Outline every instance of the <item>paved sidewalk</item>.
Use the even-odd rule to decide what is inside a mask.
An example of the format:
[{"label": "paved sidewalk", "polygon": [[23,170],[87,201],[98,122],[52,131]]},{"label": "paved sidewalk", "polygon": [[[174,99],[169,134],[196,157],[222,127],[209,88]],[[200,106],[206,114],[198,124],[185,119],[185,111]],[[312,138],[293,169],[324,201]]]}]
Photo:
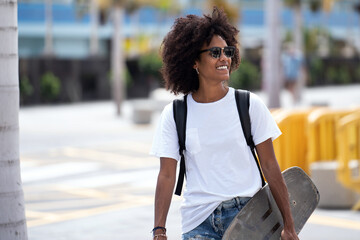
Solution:
[{"label": "paved sidewalk", "polygon": [[[148,155],[153,135],[160,112],[154,114],[150,125],[135,125],[130,120],[131,105],[127,101],[124,106],[124,116],[120,118],[115,116],[115,108],[112,102],[97,102],[51,106],[25,107],[20,110],[20,150],[23,184],[25,196],[29,240],[94,240],[133,239],[138,240],[151,239],[150,231],[153,226],[153,198],[159,164],[158,160]],[[330,210],[318,209],[303,230],[300,236],[302,240],[323,239],[339,239],[356,240],[360,234],[360,213],[347,210]],[[302,102],[296,107],[303,107],[313,105],[327,105],[337,108],[345,108],[353,106],[360,106],[360,84],[343,87],[333,87],[305,89]],[[167,223],[169,240],[180,239],[180,218],[178,209],[182,198],[174,196]],[[284,107],[291,107],[291,96],[283,90],[281,98]],[[173,98],[160,91],[158,97],[169,101]],[[258,93],[262,98],[266,101],[264,93]]]}]

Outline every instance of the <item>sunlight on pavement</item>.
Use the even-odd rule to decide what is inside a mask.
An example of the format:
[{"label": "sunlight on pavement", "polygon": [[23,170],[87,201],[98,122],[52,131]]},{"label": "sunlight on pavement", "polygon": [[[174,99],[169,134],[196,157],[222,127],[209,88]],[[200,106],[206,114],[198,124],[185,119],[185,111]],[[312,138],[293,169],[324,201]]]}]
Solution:
[{"label": "sunlight on pavement", "polygon": [[360,230],[360,222],[358,221],[351,220],[339,218],[324,216],[314,214],[309,218],[308,223],[312,224],[323,225],[332,227],[349,229],[356,230]]},{"label": "sunlight on pavement", "polygon": [[153,196],[134,196],[128,195],[123,197],[124,202],[117,204],[101,207],[89,209],[80,210],[58,214],[52,214],[30,211],[26,211],[26,215],[28,218],[33,217],[40,217],[33,220],[28,221],[27,225],[29,228],[43,225],[72,220],[89,217],[92,216],[109,212],[114,211],[131,208],[149,205],[153,204],[154,200]]}]

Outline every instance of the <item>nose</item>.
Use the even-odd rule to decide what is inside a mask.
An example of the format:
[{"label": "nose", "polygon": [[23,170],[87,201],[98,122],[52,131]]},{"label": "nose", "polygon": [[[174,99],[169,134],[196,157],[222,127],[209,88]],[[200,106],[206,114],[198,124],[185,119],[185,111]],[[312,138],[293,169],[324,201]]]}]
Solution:
[{"label": "nose", "polygon": [[224,53],[224,49],[222,49],[221,52],[219,59],[220,61],[224,61],[232,58],[227,57]]},{"label": "nose", "polygon": [[221,50],[221,51],[219,60],[222,61],[220,60],[225,60],[229,59],[224,53],[224,49]]}]

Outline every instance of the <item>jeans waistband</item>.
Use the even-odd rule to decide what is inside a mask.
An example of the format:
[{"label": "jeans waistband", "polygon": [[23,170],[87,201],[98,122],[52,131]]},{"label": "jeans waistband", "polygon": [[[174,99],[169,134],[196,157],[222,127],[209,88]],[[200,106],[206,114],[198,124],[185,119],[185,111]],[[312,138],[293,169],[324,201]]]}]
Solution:
[{"label": "jeans waistband", "polygon": [[251,198],[252,197],[235,197],[235,198],[225,201],[224,201],[219,205],[217,209],[221,210],[219,209],[223,208],[225,209],[230,208],[234,208],[232,207],[243,205],[248,202]]}]

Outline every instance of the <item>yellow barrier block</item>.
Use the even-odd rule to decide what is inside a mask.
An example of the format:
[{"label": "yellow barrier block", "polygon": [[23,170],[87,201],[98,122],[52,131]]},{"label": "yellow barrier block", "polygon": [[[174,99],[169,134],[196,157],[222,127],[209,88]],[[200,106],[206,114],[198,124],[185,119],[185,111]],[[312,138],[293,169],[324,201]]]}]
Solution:
[{"label": "yellow barrier block", "polygon": [[356,111],[355,109],[345,110],[334,110],[326,108],[322,108],[313,111],[308,117],[308,121],[307,136],[308,136],[307,147],[308,152],[307,156],[307,160],[309,165],[314,162],[323,161],[335,161],[337,157],[337,125],[340,119],[345,116]]},{"label": "yellow barrier block", "polygon": [[311,109],[306,109],[302,110],[287,110],[277,111],[273,113],[274,118],[283,134],[279,138],[274,141],[274,148],[276,156],[282,171],[288,168],[293,166],[297,166],[303,169],[304,171],[309,172],[309,168],[306,161],[307,143],[306,129],[307,125],[307,118],[311,111],[314,111]]},{"label": "yellow barrier block", "polygon": [[339,139],[338,144],[338,162],[337,177],[340,182],[346,187],[356,192],[360,193],[360,110],[356,112],[348,115],[339,120],[338,129],[338,135]]},{"label": "yellow barrier block", "polygon": [[[272,109],[271,112],[279,127],[283,134],[273,142],[275,153],[281,169],[281,171],[293,166],[299,166],[310,175],[310,164],[314,162],[329,161],[336,161],[338,152],[337,139],[337,124],[342,117],[355,112],[360,112],[360,109],[337,110],[326,108],[309,108],[311,109],[294,110]],[[357,148],[353,148],[352,156],[360,154],[360,150]],[[357,138],[352,135],[351,138],[353,143]]]}]

